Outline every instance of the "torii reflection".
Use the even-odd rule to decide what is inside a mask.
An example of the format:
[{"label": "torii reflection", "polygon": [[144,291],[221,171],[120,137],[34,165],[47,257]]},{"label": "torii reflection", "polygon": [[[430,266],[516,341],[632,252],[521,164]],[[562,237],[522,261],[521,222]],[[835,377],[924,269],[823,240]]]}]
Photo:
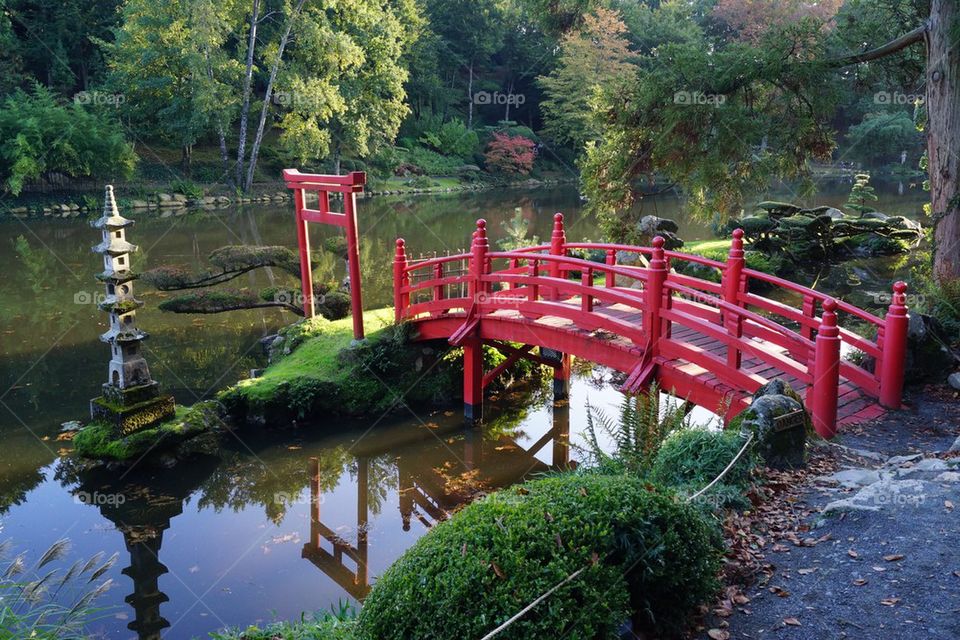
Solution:
[{"label": "torii reflection", "polygon": [[[570,414],[568,406],[559,403],[553,406],[553,427],[531,446],[524,448],[515,439],[505,435],[493,435],[479,428],[458,431],[455,435],[437,436],[435,444],[425,446],[422,442],[408,451],[402,449],[396,457],[399,503],[403,531],[410,531],[414,518],[428,528],[446,519],[453,510],[487,492],[513,484],[532,474],[575,467],[576,463],[570,459]],[[370,478],[371,460],[380,452],[364,451],[357,458],[357,490],[356,527],[350,541],[322,521],[322,480],[319,459],[311,458],[311,481],[310,536],[302,551],[302,557],[310,561],[357,601],[362,601],[370,591],[369,551],[370,497]],[[549,457],[550,463],[542,462],[541,457]]]}]

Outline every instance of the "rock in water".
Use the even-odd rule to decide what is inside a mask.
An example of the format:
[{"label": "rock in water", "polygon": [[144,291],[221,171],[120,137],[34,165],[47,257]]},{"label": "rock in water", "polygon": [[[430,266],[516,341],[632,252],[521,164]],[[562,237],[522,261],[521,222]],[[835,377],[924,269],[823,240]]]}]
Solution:
[{"label": "rock in water", "polygon": [[781,380],[774,380],[760,388],[754,396],[752,404],[743,414],[741,429],[754,435],[756,450],[768,466],[775,469],[790,469],[804,466],[806,438],[809,419],[797,395],[787,383]]}]

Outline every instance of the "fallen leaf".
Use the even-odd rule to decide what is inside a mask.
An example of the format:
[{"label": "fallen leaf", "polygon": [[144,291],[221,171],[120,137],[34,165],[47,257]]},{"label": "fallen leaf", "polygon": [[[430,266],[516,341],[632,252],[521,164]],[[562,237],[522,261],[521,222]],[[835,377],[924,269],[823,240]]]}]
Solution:
[{"label": "fallen leaf", "polygon": [[793,617],[787,617],[789,618],[784,618],[783,622],[787,625],[794,626],[801,626],[800,622],[797,618]]},{"label": "fallen leaf", "polygon": [[868,581],[865,579],[861,578],[853,580],[853,584],[856,586],[861,586],[866,585]]},{"label": "fallen leaf", "polygon": [[883,557],[885,561],[889,562],[893,562],[901,560],[904,558],[904,554],[891,554]]},{"label": "fallen leaf", "polygon": [[799,569],[798,572],[801,575],[808,575],[816,571],[816,568],[806,568],[804,569]]},{"label": "fallen leaf", "polygon": [[858,552],[852,549],[849,549],[847,553],[849,557],[850,557],[855,559],[859,557],[859,556]]},{"label": "fallen leaf", "polygon": [[718,628],[714,628],[709,630],[707,635],[713,640],[729,640],[730,636],[729,632]]},{"label": "fallen leaf", "polygon": [[951,510],[955,507],[953,502],[949,500],[944,500],[944,505],[947,510]]},{"label": "fallen leaf", "polygon": [[886,606],[893,606],[897,604],[900,600],[899,598],[893,597],[891,598],[886,598],[881,600],[880,603]]},{"label": "fallen leaf", "polygon": [[505,574],[502,570],[496,563],[492,562],[491,561],[491,565],[495,573],[499,578],[503,579],[507,578]]},{"label": "fallen leaf", "polygon": [[887,570],[883,567],[881,566],[873,566],[872,569],[877,572],[884,572]]}]

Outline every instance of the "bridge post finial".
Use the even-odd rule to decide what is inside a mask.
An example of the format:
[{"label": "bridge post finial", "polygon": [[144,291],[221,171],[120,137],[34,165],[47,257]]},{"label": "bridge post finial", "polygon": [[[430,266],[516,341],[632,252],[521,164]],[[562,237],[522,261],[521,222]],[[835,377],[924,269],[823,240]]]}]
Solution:
[{"label": "bridge post finial", "polygon": [[893,286],[892,300],[884,321],[883,340],[881,346],[882,353],[880,387],[880,402],[882,406],[892,409],[899,409],[901,405],[908,337],[909,311],[906,301],[907,283],[898,280]]},{"label": "bridge post finial", "polygon": [[827,298],[822,304],[823,311],[816,339],[813,372],[813,382],[811,388],[811,398],[812,418],[815,430],[821,437],[832,438],[837,432],[837,413],[841,340],[839,334],[836,311],[838,306],[834,298]]},{"label": "bridge post finial", "polygon": [[394,259],[394,289],[395,321],[399,324],[403,319],[406,309],[406,303],[407,295],[404,294],[403,289],[407,283],[408,275],[406,269],[408,264],[405,249],[405,240],[399,237],[396,241],[396,249]]},{"label": "bridge post finial", "polygon": [[[566,251],[565,247],[566,241],[564,223],[564,214],[557,212],[554,216],[554,223],[551,236],[550,249],[550,255],[559,257],[566,255]],[[561,263],[554,260],[549,262],[548,273],[550,277],[559,279],[563,277],[563,271]],[[559,297],[559,291],[551,287],[546,293],[545,297],[555,300]]]},{"label": "bridge post finial", "polygon": [[474,303],[479,302],[479,298],[486,290],[486,285],[481,280],[482,275],[486,273],[488,269],[489,263],[487,256],[488,248],[489,247],[486,232],[486,221],[483,219],[478,219],[476,223],[477,227],[473,237],[473,243],[471,249],[472,257],[470,266],[472,295]]}]

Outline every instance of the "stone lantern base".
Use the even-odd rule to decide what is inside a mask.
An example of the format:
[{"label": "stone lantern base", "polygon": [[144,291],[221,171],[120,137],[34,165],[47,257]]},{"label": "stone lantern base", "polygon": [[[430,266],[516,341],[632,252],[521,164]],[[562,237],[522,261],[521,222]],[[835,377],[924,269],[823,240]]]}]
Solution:
[{"label": "stone lantern base", "polygon": [[158,382],[151,382],[147,384],[123,389],[110,384],[103,385],[103,395],[90,400],[91,419],[106,422],[114,427],[114,432],[117,437],[123,437],[149,428],[166,419],[173,417],[175,413],[175,402],[173,396],[160,394]]}]

